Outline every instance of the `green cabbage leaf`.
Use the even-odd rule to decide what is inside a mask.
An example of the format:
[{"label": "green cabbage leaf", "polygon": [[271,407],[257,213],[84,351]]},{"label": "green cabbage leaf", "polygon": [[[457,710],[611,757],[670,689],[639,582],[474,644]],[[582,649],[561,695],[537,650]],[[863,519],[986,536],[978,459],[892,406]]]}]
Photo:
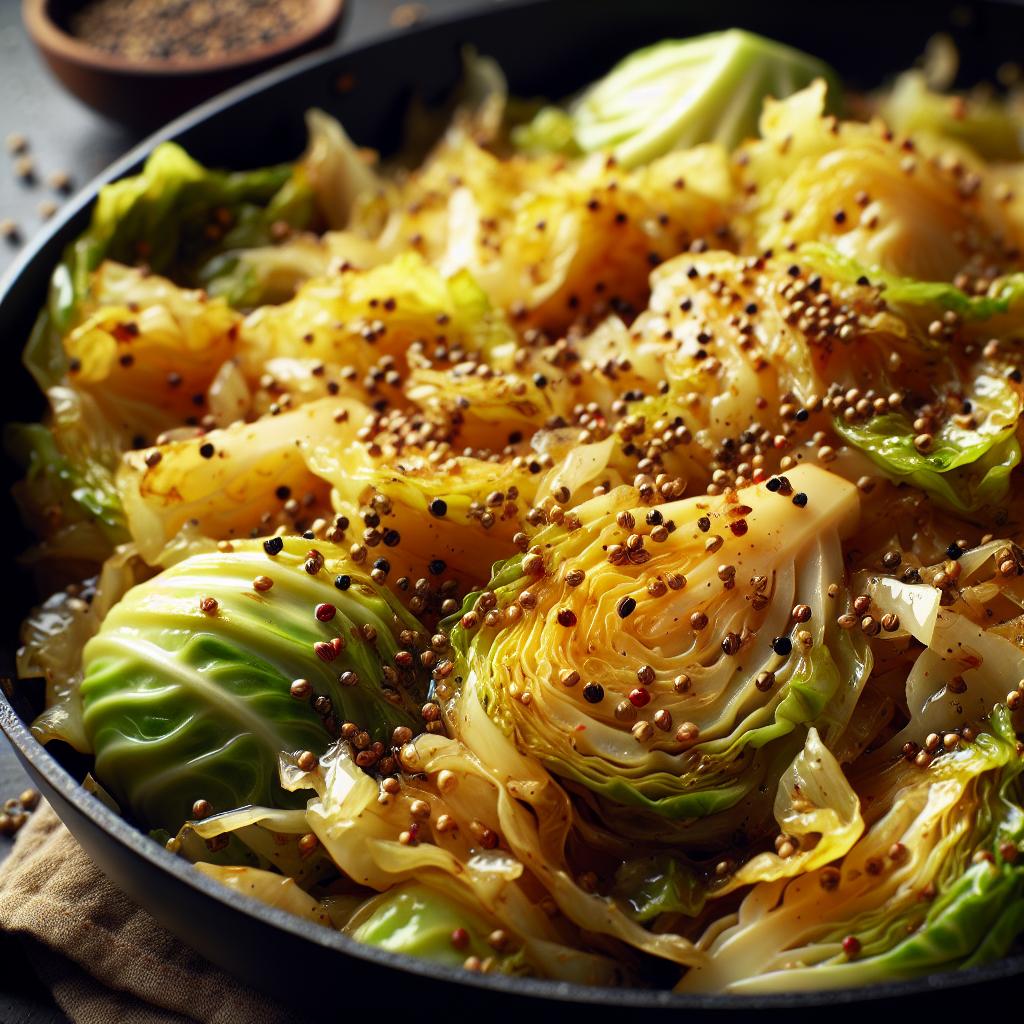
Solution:
[{"label": "green cabbage leaf", "polygon": [[933,441],[926,451],[919,451],[915,444],[917,433],[909,416],[903,413],[887,413],[862,421],[846,422],[841,416],[834,419],[834,428],[845,441],[863,452],[892,479],[920,488],[945,507],[966,515],[1001,502],[1009,492],[1011,473],[1021,460],[1021,451],[1015,432],[1022,409],[1020,396],[1006,381],[986,374],[981,374],[973,381],[970,398],[974,418],[981,421],[974,427],[959,426],[955,418],[947,418],[933,435]]},{"label": "green cabbage leaf", "polygon": [[840,102],[841,90],[835,73],[824,63],[804,53],[752,33],[733,29],[688,39],[663,41],[628,55],[603,78],[586,89],[565,111],[546,107],[513,134],[515,143],[527,151],[584,152],[610,152],[624,167],[640,166],[675,149],[685,149],[705,142],[717,142],[730,149],[756,134],[765,96],[783,99],[821,77],[830,84],[829,97],[832,106]]},{"label": "green cabbage leaf", "polygon": [[[81,689],[84,731],[95,754],[95,775],[145,825],[175,833],[201,798],[219,812],[244,805],[294,806],[297,800],[278,785],[278,758],[305,750],[322,753],[341,723],[353,722],[373,740],[388,744],[395,726],[416,726],[423,689],[414,672],[394,668],[401,629],[420,630],[416,620],[329,545],[320,545],[324,561],[314,573],[307,572],[309,543],[297,538],[284,541],[280,553],[272,557],[259,541],[237,542],[232,550],[194,555],[130,591],[107,615],[97,635],[86,645]],[[289,690],[296,678],[310,682],[313,699],[296,699]],[[333,606],[335,614],[323,622],[313,612],[321,604]],[[271,589],[257,590],[252,581],[263,574],[273,581]],[[347,578],[345,590],[332,584],[335,572]]]}]

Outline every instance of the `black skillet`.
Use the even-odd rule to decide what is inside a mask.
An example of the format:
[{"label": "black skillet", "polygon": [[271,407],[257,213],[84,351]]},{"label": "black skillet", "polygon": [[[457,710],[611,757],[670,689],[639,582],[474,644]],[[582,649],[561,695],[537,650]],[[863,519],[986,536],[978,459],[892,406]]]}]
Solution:
[{"label": "black skillet", "polygon": [[[379,43],[312,56],[239,87],[166,127],[117,163],[79,194],[0,282],[0,329],[8,358],[0,389],[6,419],[37,419],[42,401],[17,359],[62,248],[84,229],[99,185],[135,170],[158,140],[175,139],[206,164],[239,169],[295,158],[304,143],[302,112],[319,105],[341,119],[357,142],[387,151],[398,143],[403,112],[412,94],[436,101],[450,92],[460,73],[460,47],[467,42],[499,60],[516,95],[563,96],[601,74],[614,60],[643,43],[735,26],[766,34],[823,57],[854,86],[872,86],[913,63],[933,32],[950,31],[959,45],[964,84],[989,77],[1002,62],[1020,59],[1024,30],[1024,6],[1003,0],[978,2],[866,0],[844,4],[804,0],[718,0],[714,3],[660,0],[539,0],[508,4],[417,29]],[[195,949],[252,985],[330,1019],[364,1005],[411,1014],[444,1007],[460,1017],[466,1010],[542,1012],[539,998],[593,1004],[587,1012],[635,1008],[732,1013],[781,1009],[786,1020],[820,1015],[831,1007],[883,999],[889,1011],[919,1013],[965,1005],[1009,1008],[1024,956],[1016,955],[988,967],[860,990],[741,998],[677,996],[665,991],[589,989],[540,981],[473,975],[369,948],[223,888],[112,813],[78,785],[87,764],[66,749],[49,752],[39,745],[24,725],[39,708],[39,690],[32,683],[5,685],[10,700],[0,694],[0,725],[40,788],[95,862],[134,900]],[[14,561],[28,540],[16,525],[8,504],[2,549],[4,630],[0,648],[0,672],[11,674],[18,623],[35,596]],[[14,481],[14,467],[5,465],[6,479]]]}]

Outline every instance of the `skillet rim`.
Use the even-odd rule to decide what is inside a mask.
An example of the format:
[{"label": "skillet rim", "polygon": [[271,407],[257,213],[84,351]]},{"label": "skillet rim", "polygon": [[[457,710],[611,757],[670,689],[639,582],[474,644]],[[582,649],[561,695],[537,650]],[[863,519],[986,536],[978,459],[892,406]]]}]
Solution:
[{"label": "skillet rim", "polygon": [[[112,840],[173,879],[239,914],[346,957],[451,985],[490,993],[609,1007],[718,1011],[766,1009],[797,1009],[900,999],[959,990],[1024,974],[1024,952],[987,965],[863,987],[748,995],[678,994],[670,990],[601,987],[467,971],[361,944],[339,932],[311,926],[300,918],[231,889],[197,871],[121,817],[85,789],[35,737],[0,688],[0,728],[32,775],[41,780]],[[381,32],[356,45],[341,44],[289,62],[242,83],[182,115],[150,135],[84,185],[43,230],[37,233],[0,277],[0,321],[8,303],[14,303],[49,248],[85,214],[102,186],[135,170],[156,145],[179,136],[246,100],[291,78],[330,67],[369,50],[387,50],[389,42],[397,38],[393,32]],[[431,18],[403,32],[401,38],[442,33],[447,28],[470,25],[509,12],[524,18],[530,10],[550,5],[557,0],[508,0],[500,4],[480,4],[466,11]],[[982,0],[986,6],[1019,8],[1024,26],[1024,7],[1012,0]]]}]

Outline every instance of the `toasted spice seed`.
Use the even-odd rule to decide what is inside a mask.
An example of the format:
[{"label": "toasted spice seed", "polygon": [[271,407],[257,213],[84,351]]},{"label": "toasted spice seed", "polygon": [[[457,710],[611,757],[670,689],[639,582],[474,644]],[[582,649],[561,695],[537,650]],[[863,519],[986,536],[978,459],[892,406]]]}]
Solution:
[{"label": "toasted spice seed", "polygon": [[192,818],[198,820],[208,817],[213,813],[213,809],[210,803],[205,799],[197,799],[192,806]]},{"label": "toasted spice seed", "polygon": [[689,621],[692,629],[698,632],[704,629],[708,624],[708,617],[705,613],[697,611],[691,614]]},{"label": "toasted spice seed", "polygon": [[585,700],[594,704],[601,702],[604,697],[604,689],[599,683],[593,682],[589,682],[583,686],[582,692]]},{"label": "toasted spice seed", "polygon": [[560,680],[561,685],[565,687],[570,688],[578,684],[580,680],[580,674],[574,670],[566,670],[561,673]]},{"label": "toasted spice seed", "polygon": [[200,599],[199,606],[200,610],[205,614],[209,616],[215,616],[218,611],[219,605],[216,598],[205,596]]},{"label": "toasted spice seed", "polygon": [[644,721],[639,721],[632,727],[631,732],[635,740],[639,742],[647,742],[653,735],[654,731],[651,723]]},{"label": "toasted spice seed", "polygon": [[689,692],[692,684],[689,676],[685,674],[679,674],[673,681],[673,689],[675,693],[680,694]]},{"label": "toasted spice seed", "polygon": [[569,570],[566,574],[565,581],[568,586],[573,588],[577,587],[583,583],[585,578],[585,574],[584,570],[577,568]]},{"label": "toasted spice seed", "polygon": [[[138,63],[209,60],[253,52],[292,35],[301,27],[309,6],[299,0],[275,0],[274,4],[253,0],[233,0],[229,3],[190,3],[183,6],[171,0],[151,0],[129,4],[121,0],[92,0],[74,7],[66,26],[67,30],[84,44],[123,59]],[[406,4],[402,8],[416,8],[422,5]]]},{"label": "toasted spice seed", "polygon": [[274,583],[272,579],[265,575],[258,575],[253,580],[253,588],[258,592],[265,592],[273,588]]},{"label": "toasted spice seed", "polygon": [[822,889],[831,892],[838,888],[841,880],[841,872],[835,867],[828,866],[822,869],[819,875],[819,883]]},{"label": "toasted spice seed", "polygon": [[895,613],[887,612],[882,617],[880,621],[882,629],[888,632],[896,631],[900,626],[900,619]]},{"label": "toasted spice seed", "polygon": [[961,694],[967,691],[967,684],[962,675],[958,675],[951,678],[946,684],[949,691],[956,694]]},{"label": "toasted spice seed", "polygon": [[558,624],[564,627],[574,627],[577,623],[577,615],[570,609],[560,609],[557,615]]},{"label": "toasted spice seed", "polygon": [[660,709],[653,715],[653,722],[656,727],[666,732],[670,731],[672,727],[672,714],[666,709]]},{"label": "toasted spice seed", "polygon": [[339,652],[330,641],[320,641],[313,644],[313,648],[314,652],[322,661],[329,662],[333,661],[338,656]]},{"label": "toasted spice seed", "polygon": [[318,765],[318,759],[315,754],[307,750],[301,752],[298,756],[296,760],[297,767],[302,771],[308,773],[316,769]]},{"label": "toasted spice seed", "polygon": [[678,742],[689,744],[694,742],[699,738],[700,732],[699,728],[695,723],[689,722],[685,722],[680,725],[675,734],[675,738]]},{"label": "toasted spice seed", "polygon": [[767,692],[771,690],[775,682],[775,674],[770,671],[762,671],[756,676],[755,685],[758,690],[762,692]]},{"label": "toasted spice seed", "polygon": [[312,685],[307,679],[296,679],[290,685],[290,695],[297,700],[306,700],[312,695]]},{"label": "toasted spice seed", "polygon": [[631,723],[635,721],[637,713],[636,709],[630,700],[626,699],[619,702],[616,706],[614,711],[615,719],[622,722]]},{"label": "toasted spice seed", "polygon": [[631,597],[624,597],[618,603],[617,608],[617,612],[620,618],[625,619],[636,609],[636,600]]}]

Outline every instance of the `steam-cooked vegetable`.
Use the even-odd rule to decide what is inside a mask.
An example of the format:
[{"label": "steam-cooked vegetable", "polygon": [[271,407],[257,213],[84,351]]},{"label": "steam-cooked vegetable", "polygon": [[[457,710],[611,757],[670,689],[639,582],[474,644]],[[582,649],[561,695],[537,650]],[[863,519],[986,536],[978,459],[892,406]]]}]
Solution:
[{"label": "steam-cooked vegetable", "polygon": [[994,279],[984,294],[969,295],[952,283],[941,281],[921,281],[887,272],[876,266],[866,266],[832,246],[809,242],[801,250],[801,254],[815,266],[836,279],[850,283],[858,282],[882,288],[886,300],[895,306],[914,307],[921,306],[954,312],[968,320],[986,320],[1007,313],[1019,303],[1024,291],[1024,273],[1016,273]]},{"label": "steam-cooked vegetable", "polygon": [[[844,601],[834,596],[825,611],[824,590],[842,578],[838,542],[857,522],[856,489],[819,469],[795,469],[786,483],[737,491],[735,500],[697,499],[665,504],[647,528],[628,488],[578,507],[578,525],[553,527],[538,535],[530,552],[499,566],[488,590],[506,615],[503,628],[459,626],[454,637],[482,702],[499,726],[556,773],[579,783],[610,802],[638,807],[673,820],[701,818],[734,806],[763,781],[777,753],[773,744],[815,721],[833,738],[843,730],[870,663],[833,621]],[[793,606],[805,607],[798,620],[808,625],[791,630]]]},{"label": "steam-cooked vegetable", "polygon": [[893,274],[925,280],[951,280],[972,261],[998,267],[1003,263],[999,234],[1004,218],[997,199],[987,192],[972,193],[955,167],[941,162],[917,158],[901,149],[899,140],[867,124],[845,121],[838,124],[826,112],[824,83],[817,83],[781,102],[767,100],[761,122],[762,139],[743,148],[740,186],[751,194],[744,234],[749,231],[748,252],[783,251],[793,243],[814,242],[827,244],[869,266],[878,266]]},{"label": "steam-cooked vegetable", "polygon": [[[395,665],[402,629],[417,630],[418,623],[329,545],[309,555],[309,542],[277,539],[237,543],[233,550],[193,556],[130,591],[106,616],[97,636],[86,645],[81,690],[85,733],[96,756],[96,776],[142,823],[175,832],[200,799],[220,811],[246,804],[296,805],[277,785],[278,756],[305,751],[322,752],[342,723],[353,723],[375,742],[387,742],[394,727],[415,725],[418,700],[416,675]],[[295,692],[295,680],[306,683]]]},{"label": "steam-cooked vegetable", "polygon": [[96,567],[112,554],[114,546],[128,538],[125,519],[114,481],[121,448],[120,438],[90,396],[66,387],[54,387],[49,389],[50,419],[48,424],[10,424],[4,432],[5,447],[12,458],[24,468],[25,477],[11,489],[25,523],[37,531],[42,542],[32,553],[34,558],[65,565],[66,569]]},{"label": "steam-cooked vegetable", "polygon": [[498,973],[535,974],[520,951],[511,955],[499,948],[504,943],[488,943],[488,938],[495,933],[495,925],[469,906],[457,903],[421,884],[411,883],[390,890],[373,899],[358,911],[347,930],[358,941],[394,952],[425,958],[452,967],[460,967],[470,955],[482,961],[489,958]]},{"label": "steam-cooked vegetable", "polygon": [[494,60],[466,51],[464,85],[448,104],[411,106],[412,131],[398,157],[361,150],[326,113],[309,114],[309,149],[294,165],[241,174],[205,170],[174,147],[158,147],[141,175],[105,189],[88,233],[67,255],[25,357],[50,403],[44,423],[11,428],[7,443],[28,473],[14,493],[39,544],[26,557],[46,596],[24,624],[18,671],[43,683],[47,705],[32,730],[93,757],[84,787],[211,879],[386,951],[453,967],[574,983],[750,993],[889,981],[986,962],[1024,938],[1024,730],[1024,423],[1024,163],[1017,162],[1020,92],[948,94],[957,64],[950,40],[932,41],[920,72],[852,98],[844,121],[840,83],[816,59],[737,29],[639,50],[562,108],[514,98]]},{"label": "steam-cooked vegetable", "polygon": [[976,95],[949,94],[930,88],[926,73],[915,69],[900,75],[880,103],[881,112],[895,132],[919,138],[933,136],[965,145],[982,157],[995,161],[1015,161],[1024,156],[1024,121],[1018,96],[1012,105],[1001,103],[979,90]]},{"label": "steam-cooked vegetable", "polygon": [[153,442],[162,432],[203,411],[202,399],[223,363],[233,356],[241,318],[221,300],[210,300],[203,292],[180,289],[165,279],[106,261],[92,278],[90,296],[80,309],[81,322],[66,334],[63,344],[69,362],[68,383],[92,397],[121,436],[123,449]]},{"label": "steam-cooked vegetable", "polygon": [[1021,409],[1019,396],[1001,381],[983,377],[978,380],[969,404],[973,407],[973,418],[984,417],[974,428],[964,428],[951,418],[925,440],[906,414],[882,414],[861,423],[847,423],[837,418],[836,431],[849,443],[863,451],[892,478],[910,482],[932,495],[939,502],[966,514],[1001,502],[1009,491],[1011,471],[1020,463],[1021,451],[1015,432]]},{"label": "steam-cooked vegetable", "polygon": [[840,987],[912,977],[935,970],[980,964],[1004,954],[1024,928],[1020,902],[1024,891],[1024,868],[1017,862],[1024,829],[1020,783],[1021,763],[1009,714],[1002,706],[993,713],[990,730],[965,743],[959,740],[924,769],[903,763],[884,770],[878,778],[862,783],[864,797],[874,808],[872,825],[839,866],[824,867],[798,878],[754,886],[737,914],[711,926],[704,943],[711,960],[688,973],[679,987],[684,991],[766,992]]},{"label": "steam-cooked vegetable", "polygon": [[711,140],[730,148],[755,134],[765,96],[785,97],[820,77],[830,82],[832,102],[838,107],[841,88],[832,69],[815,58],[752,33],[733,29],[689,39],[664,41],[631,54],[572,103],[566,116],[546,107],[515,139],[525,148],[557,151],[610,152],[626,167],[641,165],[674,149],[686,149]]},{"label": "steam-cooked vegetable", "polygon": [[290,520],[293,525],[309,521],[326,508],[326,486],[308,470],[300,447],[303,443],[332,437],[351,441],[367,411],[357,402],[325,398],[282,415],[193,436],[127,454],[119,471],[117,484],[129,526],[143,556],[154,564],[184,528],[212,540],[243,538],[252,530]]},{"label": "steam-cooked vegetable", "polygon": [[195,866],[199,871],[238,892],[271,906],[280,908],[314,923],[330,927],[331,919],[326,909],[316,900],[304,893],[291,878],[257,868],[200,862]]}]

